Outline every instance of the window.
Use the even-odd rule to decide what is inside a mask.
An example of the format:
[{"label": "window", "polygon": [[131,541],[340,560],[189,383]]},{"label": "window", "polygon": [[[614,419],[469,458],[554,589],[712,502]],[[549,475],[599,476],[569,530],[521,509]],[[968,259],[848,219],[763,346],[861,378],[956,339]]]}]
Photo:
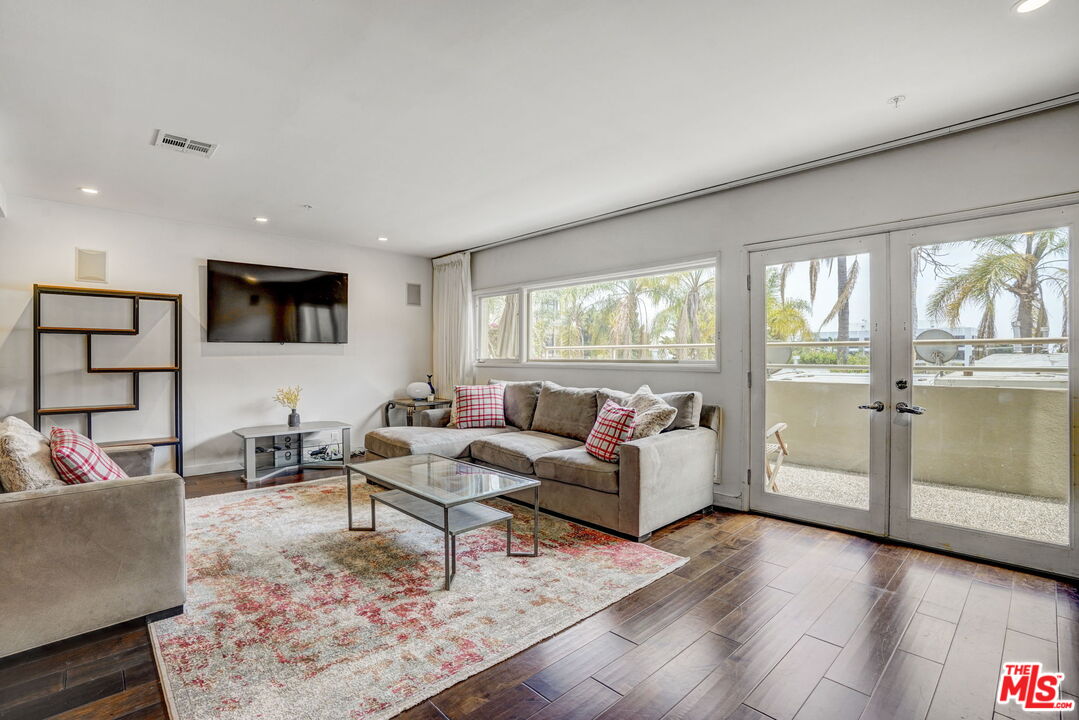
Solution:
[{"label": "window", "polygon": [[714,363],[716,356],[715,262],[669,271],[628,276],[618,276],[585,283],[529,290],[529,361],[559,362]]},{"label": "window", "polygon": [[519,292],[477,298],[477,317],[476,330],[478,345],[476,358],[480,361],[491,360],[520,360],[519,346],[520,329]]}]

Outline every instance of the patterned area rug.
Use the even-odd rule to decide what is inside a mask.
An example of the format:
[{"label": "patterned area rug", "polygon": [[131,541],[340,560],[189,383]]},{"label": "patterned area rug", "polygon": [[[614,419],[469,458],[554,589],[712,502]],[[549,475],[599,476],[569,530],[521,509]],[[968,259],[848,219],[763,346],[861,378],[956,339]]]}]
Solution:
[{"label": "patterned area rug", "polygon": [[[185,614],[151,625],[174,720],[221,718],[286,720],[339,718],[373,720],[391,716],[573,624],[679,567],[686,559],[542,514],[540,558],[506,557],[504,524],[474,531],[458,537],[458,571],[451,590],[443,591],[443,545],[441,533],[385,506],[377,505],[378,532],[347,532],[344,478],[329,479],[195,499],[187,502],[188,596]],[[531,549],[531,510],[497,500],[494,504],[515,512],[515,550]],[[357,481],[355,496],[358,521],[368,522],[368,487]]]}]

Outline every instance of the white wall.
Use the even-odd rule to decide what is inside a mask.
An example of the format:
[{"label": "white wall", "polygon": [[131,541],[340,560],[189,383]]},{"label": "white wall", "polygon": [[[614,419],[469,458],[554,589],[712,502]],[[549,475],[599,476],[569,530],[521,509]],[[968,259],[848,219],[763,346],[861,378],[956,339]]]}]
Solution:
[{"label": "white wall", "polygon": [[[230,431],[242,426],[284,422],[287,412],[269,400],[277,386],[301,385],[304,389],[300,412],[305,420],[330,419],[353,423],[353,446],[359,446],[365,429],[381,426],[380,407],[388,398],[402,394],[405,385],[430,373],[431,262],[423,258],[278,236],[260,230],[247,232],[12,196],[8,218],[0,219],[0,417],[15,414],[30,422],[32,415],[32,285],[36,283],[111,288],[183,294],[183,389],[186,475],[240,467],[240,444]],[[206,343],[201,319],[205,305],[205,265],[208,258],[349,272],[349,342],[345,345],[295,345]],[[94,436],[101,440],[168,435],[168,387],[157,377],[144,375],[143,411],[97,416]],[[109,284],[75,283],[75,247],[106,250],[109,254]],[[114,401],[127,401],[126,376],[88,378],[80,372],[80,396],[115,392]],[[406,306],[406,283],[422,284],[422,307]],[[58,342],[73,341],[72,354],[81,351],[82,337],[51,336]],[[54,368],[53,379],[65,380],[63,370]],[[51,392],[62,394],[73,389],[52,387]]]},{"label": "white wall", "polygon": [[702,390],[707,401],[723,407],[726,423],[721,483],[717,490],[717,503],[739,505],[726,497],[742,494],[748,461],[745,438],[743,335],[749,297],[745,289],[745,245],[752,243],[847,230],[1079,191],[1079,104],[1066,107],[786,177],[632,214],[473,253],[473,283],[476,290],[557,278],[639,267],[721,252],[719,280],[722,372],[691,372],[654,369],[480,368],[480,381],[494,376],[509,379],[542,378],[569,385],[604,385],[627,390],[648,382],[657,392],[688,388]]}]

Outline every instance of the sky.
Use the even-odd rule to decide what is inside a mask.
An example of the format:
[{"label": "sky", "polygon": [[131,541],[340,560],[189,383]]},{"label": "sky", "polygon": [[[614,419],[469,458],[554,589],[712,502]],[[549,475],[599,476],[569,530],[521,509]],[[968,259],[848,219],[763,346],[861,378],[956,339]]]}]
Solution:
[{"label": "sky", "polygon": [[[852,330],[866,327],[869,320],[869,293],[874,279],[870,277],[869,256],[865,254],[848,257],[848,268],[856,257],[860,262],[859,278],[850,303],[850,326]],[[814,329],[835,332],[838,322],[834,319],[822,327],[823,322],[837,297],[837,281],[834,264],[830,272],[825,264],[818,280],[817,292],[813,307],[811,324]],[[925,313],[929,298],[941,281],[935,276],[932,268],[925,268],[920,275],[917,298],[919,312],[918,329],[941,326],[929,320]],[[956,242],[944,245],[940,260],[958,270],[967,267],[978,257],[970,242]],[[797,263],[788,279],[786,294],[788,298],[799,298],[808,301],[810,297],[809,284],[808,261]],[[1010,294],[1002,292],[997,305],[997,337],[1013,337],[1012,324],[1017,304]],[[1051,336],[1059,336],[1062,330],[1063,300],[1052,290],[1046,297],[1049,313]],[[967,305],[960,315],[960,326],[977,328],[982,311],[980,307]]]}]

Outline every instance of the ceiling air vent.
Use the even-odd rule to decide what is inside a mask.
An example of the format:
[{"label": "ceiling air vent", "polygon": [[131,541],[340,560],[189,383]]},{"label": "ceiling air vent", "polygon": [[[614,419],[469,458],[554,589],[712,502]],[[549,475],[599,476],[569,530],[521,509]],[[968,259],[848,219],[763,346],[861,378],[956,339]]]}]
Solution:
[{"label": "ceiling air vent", "polygon": [[209,157],[215,152],[217,145],[212,143],[196,140],[183,136],[158,130],[155,136],[154,145],[168,148],[175,151]]}]

